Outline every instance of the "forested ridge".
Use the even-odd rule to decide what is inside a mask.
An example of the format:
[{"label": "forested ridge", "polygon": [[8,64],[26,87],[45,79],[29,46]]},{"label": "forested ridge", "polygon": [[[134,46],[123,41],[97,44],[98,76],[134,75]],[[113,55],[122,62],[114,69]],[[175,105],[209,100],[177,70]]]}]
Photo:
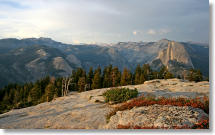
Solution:
[{"label": "forested ridge", "polygon": [[[26,83],[22,85],[18,84],[10,84],[1,89],[0,90],[0,113],[6,112],[12,109],[28,107],[34,105],[45,102],[49,102],[55,98],[67,95],[69,91],[76,91],[81,92],[90,90],[95,89],[112,87],[141,84],[148,80],[157,79],[167,79],[174,78],[173,74],[169,72],[165,66],[158,71],[153,71],[148,64],[141,65],[143,66],[138,65],[133,73],[128,69],[126,68],[121,72],[118,68],[111,65],[107,66],[102,71],[100,67],[94,70],[93,70],[92,66],[87,74],[84,69],[80,68],[74,69],[69,77],[62,77],[56,78],[48,76],[37,81],[33,83],[32,82]],[[203,80],[201,72],[198,70],[191,69],[186,79],[190,81],[194,81],[198,82]]]}]

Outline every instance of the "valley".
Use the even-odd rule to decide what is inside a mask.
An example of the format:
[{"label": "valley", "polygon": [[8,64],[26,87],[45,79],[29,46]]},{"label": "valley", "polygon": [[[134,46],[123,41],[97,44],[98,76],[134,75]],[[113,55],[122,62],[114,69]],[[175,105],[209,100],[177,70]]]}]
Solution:
[{"label": "valley", "polygon": [[0,68],[1,72],[0,77],[0,88],[10,83],[17,83],[34,82],[39,79],[49,76],[59,77],[71,75],[73,70],[78,68],[82,68],[89,72],[90,67],[97,68],[99,65],[102,69],[110,64],[117,67],[122,71],[124,67],[132,70],[130,71],[134,71],[137,65],[148,64],[155,70],[159,70],[163,66],[167,66],[169,71],[173,73],[176,76],[180,75],[182,78],[185,71],[191,68],[198,69],[202,72],[205,77],[209,77],[209,46],[204,44],[189,42],[181,42],[171,41],[167,39],[163,39],[156,42],[121,42],[111,45],[102,46],[98,44],[88,44],[78,45],[66,44],[55,41],[49,38],[38,38],[16,39],[10,38],[12,39],[0,39],[0,48],[1,52],[0,57]]}]

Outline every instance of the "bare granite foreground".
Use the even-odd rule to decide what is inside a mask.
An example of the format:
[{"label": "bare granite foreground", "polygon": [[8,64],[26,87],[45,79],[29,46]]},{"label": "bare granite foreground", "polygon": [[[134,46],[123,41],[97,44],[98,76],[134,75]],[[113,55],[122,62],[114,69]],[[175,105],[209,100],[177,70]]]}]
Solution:
[{"label": "bare granite foreground", "polygon": [[162,128],[171,129],[175,127],[181,128],[185,127],[189,127],[190,128],[203,119],[207,119],[208,118],[208,114],[206,114],[203,110],[186,106],[182,106],[160,105],[155,104],[155,105],[141,107],[130,109],[132,110],[118,111],[115,115],[110,118],[110,122],[107,124],[106,128],[109,129],[115,129],[120,125],[130,125],[134,127],[136,126],[143,127],[151,127]]},{"label": "bare granite foreground", "polygon": [[[38,105],[26,108],[20,109],[15,109],[8,112],[0,115],[0,128],[7,129],[34,129],[39,128],[74,129],[109,129],[116,128],[116,124],[127,124],[127,122],[144,125],[144,123],[153,124],[159,126],[163,126],[170,127],[176,125],[180,125],[182,126],[186,124],[190,125],[195,124],[202,116],[207,117],[209,116],[202,111],[204,110],[188,107],[164,106],[158,105],[154,105],[146,107],[132,108],[134,109],[117,112],[117,114],[111,117],[110,122],[106,124],[106,119],[105,115],[112,110],[114,105],[109,105],[105,103],[102,94],[104,92],[110,88],[103,88],[80,93],[72,92],[69,96],[63,97],[58,98],[50,102],[46,102]],[[191,82],[185,82],[181,80],[177,79],[170,79],[166,80],[155,80],[147,81],[143,84],[139,85],[122,86],[124,87],[133,88],[137,88],[140,94],[148,95],[153,95],[157,97],[184,97],[193,98],[198,97],[209,96],[209,82],[201,82],[197,83]],[[167,118],[174,121],[167,124]],[[146,114],[144,114],[144,109]]]}]

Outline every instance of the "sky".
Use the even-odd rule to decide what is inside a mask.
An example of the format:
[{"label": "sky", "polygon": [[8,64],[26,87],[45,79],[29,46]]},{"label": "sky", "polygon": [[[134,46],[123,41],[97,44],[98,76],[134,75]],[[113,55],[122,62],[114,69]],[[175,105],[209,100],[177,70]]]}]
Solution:
[{"label": "sky", "polygon": [[133,41],[137,42],[140,41],[157,41],[164,38],[177,41],[191,41],[209,43],[209,0],[0,0],[0,38],[16,38],[47,37],[66,43],[73,43],[77,44],[82,43],[111,43]]}]

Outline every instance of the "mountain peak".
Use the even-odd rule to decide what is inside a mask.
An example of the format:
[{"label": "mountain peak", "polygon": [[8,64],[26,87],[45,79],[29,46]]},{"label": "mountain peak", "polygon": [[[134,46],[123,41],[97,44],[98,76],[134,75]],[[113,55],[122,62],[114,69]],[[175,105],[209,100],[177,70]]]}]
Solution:
[{"label": "mountain peak", "polygon": [[35,41],[39,40],[42,41],[46,41],[50,42],[51,41],[55,41],[50,38],[46,37],[41,37],[37,38],[31,37],[33,38],[24,38],[21,40],[28,40]]},{"label": "mountain peak", "polygon": [[159,42],[170,42],[171,40],[164,38],[158,41]]},{"label": "mountain peak", "polygon": [[193,67],[193,65],[190,57],[188,53],[184,47],[184,45],[177,42],[172,41],[168,41],[168,45],[167,49],[165,49],[159,52],[158,57],[162,62],[164,65],[168,65],[169,61],[174,61],[185,64],[186,65],[190,67]]},{"label": "mountain peak", "polygon": [[55,41],[53,39],[46,37],[41,37],[37,39],[40,39],[38,40],[49,41]]}]

